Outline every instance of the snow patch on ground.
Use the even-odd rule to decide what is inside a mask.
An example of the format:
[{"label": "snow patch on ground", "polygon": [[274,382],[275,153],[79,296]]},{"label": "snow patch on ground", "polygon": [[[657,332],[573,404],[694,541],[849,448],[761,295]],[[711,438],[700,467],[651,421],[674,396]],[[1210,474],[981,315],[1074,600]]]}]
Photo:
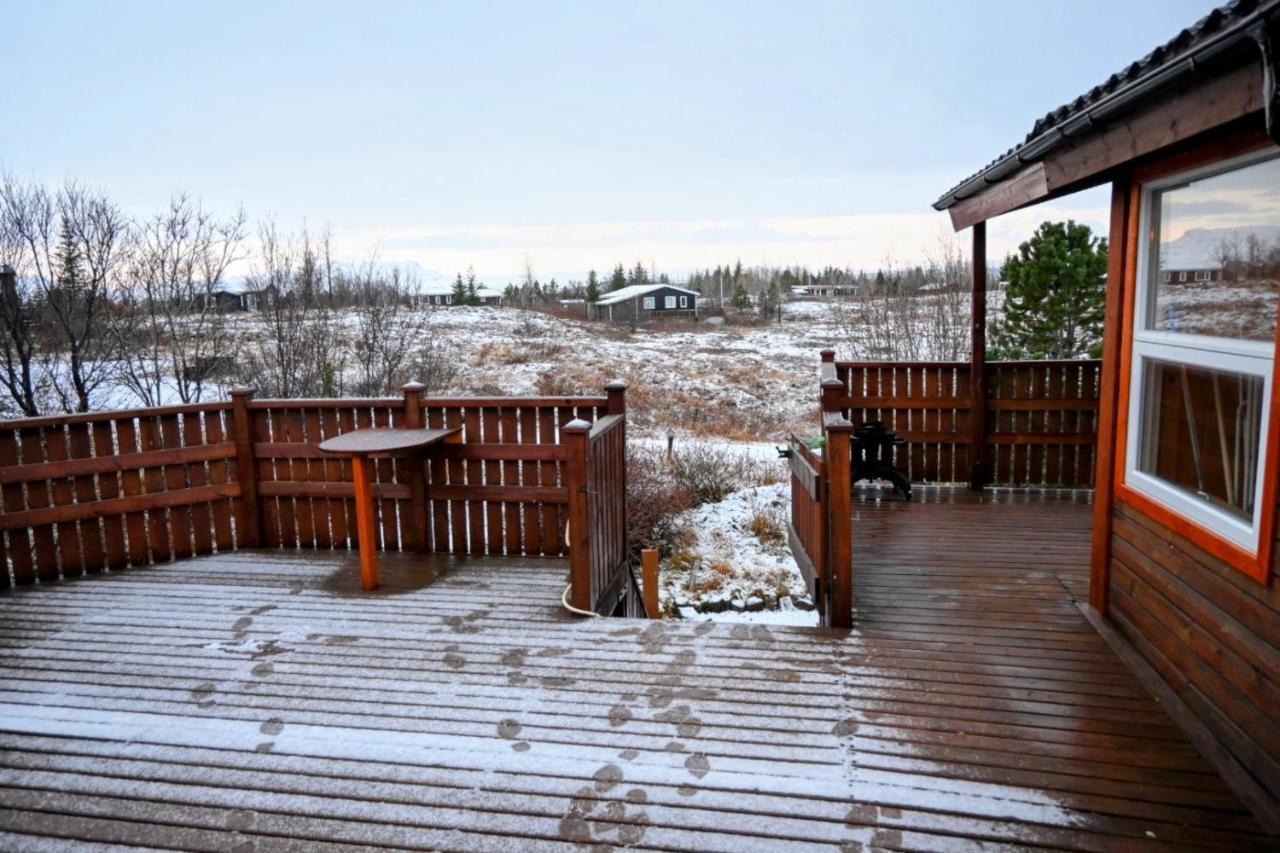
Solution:
[{"label": "snow patch on ground", "polygon": [[721,608],[723,612],[697,614],[697,618],[766,622],[777,624],[817,624],[813,613],[795,609],[791,597],[805,594],[805,585],[786,541],[788,486],[782,483],[742,488],[716,503],[705,504],[680,515],[678,521],[692,532],[691,545],[664,561],[660,599],[673,603],[682,614],[693,611],[694,602]]}]

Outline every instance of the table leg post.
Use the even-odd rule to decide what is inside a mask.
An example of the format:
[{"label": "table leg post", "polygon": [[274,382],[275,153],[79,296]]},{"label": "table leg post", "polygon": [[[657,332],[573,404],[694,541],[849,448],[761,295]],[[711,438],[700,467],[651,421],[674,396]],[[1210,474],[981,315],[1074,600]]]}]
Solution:
[{"label": "table leg post", "polygon": [[365,591],[372,591],[378,587],[378,572],[377,537],[375,526],[370,461],[365,457],[357,454],[352,456],[352,465],[355,490],[355,508],[357,519],[357,533],[360,558],[362,586]]}]

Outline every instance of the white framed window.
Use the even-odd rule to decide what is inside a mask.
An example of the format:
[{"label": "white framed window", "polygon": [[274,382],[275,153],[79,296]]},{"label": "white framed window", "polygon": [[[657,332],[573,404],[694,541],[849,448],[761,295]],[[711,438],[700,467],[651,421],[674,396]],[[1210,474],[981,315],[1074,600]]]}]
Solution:
[{"label": "white framed window", "polygon": [[643,307],[647,310],[654,310],[656,307],[656,297],[644,297],[643,302]]},{"label": "white framed window", "polygon": [[688,308],[688,296],[682,295],[679,298],[680,308]]},{"label": "white framed window", "polygon": [[[1147,184],[1142,193],[1130,370],[1125,485],[1248,552],[1258,553],[1276,331],[1277,281],[1280,277],[1280,158],[1254,154]],[[1203,267],[1205,274],[1186,275],[1188,266]],[[1164,268],[1184,266],[1173,278]]]},{"label": "white framed window", "polygon": [[676,306],[676,296],[665,296],[664,299],[664,307],[667,309],[674,309]]}]

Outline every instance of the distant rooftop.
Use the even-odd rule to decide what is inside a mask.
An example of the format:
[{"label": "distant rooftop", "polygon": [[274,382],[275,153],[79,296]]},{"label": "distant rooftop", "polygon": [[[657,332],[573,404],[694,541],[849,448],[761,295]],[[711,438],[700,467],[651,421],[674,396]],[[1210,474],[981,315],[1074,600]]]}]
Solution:
[{"label": "distant rooftop", "polygon": [[601,305],[614,304],[632,299],[663,288],[672,289],[695,296],[700,295],[695,291],[673,284],[653,283],[647,284],[631,285],[603,294],[596,304]]}]

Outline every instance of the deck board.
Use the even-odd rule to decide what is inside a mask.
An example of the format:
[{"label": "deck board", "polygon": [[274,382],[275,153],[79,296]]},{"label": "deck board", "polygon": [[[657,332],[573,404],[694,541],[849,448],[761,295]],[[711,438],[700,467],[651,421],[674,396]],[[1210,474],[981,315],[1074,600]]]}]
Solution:
[{"label": "deck board", "polygon": [[354,554],[258,552],[223,555],[4,594],[0,599],[0,845],[7,849],[133,845],[216,850],[364,849],[579,850],[590,844],[666,850],[964,850],[1035,846],[1083,850],[1246,849],[1263,847],[1252,819],[1090,628],[1076,605],[1087,568],[1089,506],[997,495],[981,503],[961,493],[922,489],[923,501],[856,503],[857,626],[853,632],[706,623],[573,619],[557,606],[567,569],[563,562],[386,556],[380,592],[361,594]]}]

